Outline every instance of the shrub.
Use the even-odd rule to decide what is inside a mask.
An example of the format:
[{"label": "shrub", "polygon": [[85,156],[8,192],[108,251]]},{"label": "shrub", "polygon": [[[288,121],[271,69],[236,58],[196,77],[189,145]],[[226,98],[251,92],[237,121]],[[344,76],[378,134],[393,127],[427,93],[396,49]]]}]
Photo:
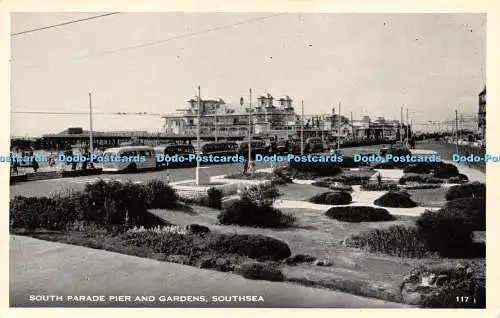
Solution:
[{"label": "shrub", "polygon": [[361,190],[368,191],[398,191],[399,189],[398,185],[394,183],[380,183],[382,184],[374,183],[367,183],[361,185]]},{"label": "shrub", "polygon": [[170,186],[159,180],[149,180],[145,185],[145,191],[147,191],[147,207],[152,208],[171,208],[176,206],[178,198],[176,193],[174,189]]},{"label": "shrub", "polygon": [[184,255],[191,260],[188,264],[192,264],[192,260],[200,257],[208,251],[207,241],[204,237],[197,235],[187,234],[184,228],[173,226],[175,227],[159,228],[156,230],[128,231],[121,236],[129,245],[139,247],[145,247],[156,253],[162,253],[166,255]]},{"label": "shrub", "polygon": [[471,197],[486,197],[486,184],[477,182],[473,182],[467,184],[452,186],[448,189],[445,195],[446,200],[453,200],[458,198]]},{"label": "shrub", "polygon": [[[456,266],[420,266],[412,270],[402,285],[402,290],[406,289],[406,284],[419,284],[419,282],[424,276],[433,281],[431,284],[436,287],[432,291],[422,295],[420,306],[426,308],[485,308],[486,304],[485,285],[485,280],[483,276],[473,271],[466,265],[459,264]],[[457,297],[461,297],[464,301],[457,301]],[[464,298],[468,298],[466,302]]]},{"label": "shrub", "polygon": [[399,182],[401,185],[405,185],[406,183],[411,182],[430,184],[439,184],[444,182],[440,179],[427,174],[406,173],[400,178]]},{"label": "shrub", "polygon": [[201,225],[197,224],[191,224],[187,226],[186,229],[189,233],[196,234],[205,234],[210,233],[210,229],[206,226]]},{"label": "shrub", "polygon": [[468,198],[460,198],[448,201],[445,205],[441,208],[440,213],[454,214],[463,219],[472,226],[473,231],[486,231],[486,201],[484,197],[470,197]]},{"label": "shrub", "polygon": [[336,205],[340,205],[349,204],[352,202],[352,198],[349,192],[333,192],[329,191],[331,192],[325,192],[314,196],[309,199],[309,202],[320,204]]},{"label": "shrub", "polygon": [[219,223],[224,224],[235,224],[247,226],[262,227],[284,227],[292,225],[295,221],[295,218],[291,215],[285,214],[278,210],[270,206],[260,206],[246,199],[242,199],[233,203],[226,209],[221,212],[218,216]]},{"label": "shrub", "polygon": [[26,231],[31,232],[35,231],[39,226],[40,221],[39,220],[40,215],[44,211],[40,211],[40,207],[38,203],[39,198],[27,197],[21,196],[17,196],[10,200],[10,228],[24,228]]},{"label": "shrub", "polygon": [[207,192],[207,206],[211,208],[220,209],[222,208],[222,201],[223,195],[222,191],[216,188],[209,188]]},{"label": "shrub", "polygon": [[424,240],[429,251],[438,253],[444,257],[465,257],[470,253],[473,243],[472,236],[473,228],[471,223],[465,218],[457,213],[452,212],[448,210],[440,210],[436,212],[427,211],[422,214],[417,221],[418,230],[421,236]]},{"label": "shrub", "polygon": [[272,184],[260,184],[258,185],[250,186],[242,190],[241,195],[242,200],[245,200],[253,203],[257,206],[262,206],[260,207],[269,206],[273,204],[275,197],[279,196],[279,192],[276,186]]},{"label": "shrub", "polygon": [[343,171],[338,165],[334,165],[330,163],[301,162],[290,161],[289,165],[291,169],[298,172],[307,173],[315,177],[330,176],[334,176],[339,174]]},{"label": "shrub", "polygon": [[403,186],[405,190],[415,190],[432,189],[437,189],[442,187],[442,185],[440,184],[415,184],[411,185],[407,185]]},{"label": "shrub", "polygon": [[377,208],[365,206],[345,206],[341,207],[333,207],[328,210],[325,214],[330,218],[345,222],[367,222],[386,221],[390,221],[396,219],[386,210],[381,208]]},{"label": "shrub", "polygon": [[65,195],[57,194],[51,197],[31,197],[17,196],[10,200],[10,224],[11,228],[24,228],[27,232],[32,232],[39,228],[51,230],[62,230],[77,220],[81,218],[78,198],[78,194],[71,194]]},{"label": "shrub", "polygon": [[116,181],[105,182],[103,179],[96,182],[87,184],[82,195],[86,208],[83,213],[83,220],[105,225],[118,225],[122,224],[152,226],[165,224],[167,223],[147,211],[148,202],[152,200],[158,204],[163,205],[168,205],[172,204],[173,197],[169,191],[169,187],[165,188],[156,183],[150,186],[159,191],[154,195],[148,193],[148,187],[130,182],[123,183]]},{"label": "shrub", "polygon": [[345,246],[365,249],[371,252],[378,252],[393,256],[406,257],[422,257],[428,254],[426,246],[415,227],[411,227],[400,225],[394,225],[387,228],[370,230],[354,235],[345,240]]},{"label": "shrub", "polygon": [[284,260],[284,262],[286,265],[293,266],[297,265],[301,263],[310,263],[314,262],[317,258],[313,256],[309,255],[301,254],[297,254],[295,255],[290,257]]},{"label": "shrub", "polygon": [[258,260],[267,260],[278,261],[286,258],[291,255],[291,251],[288,245],[284,242],[274,238],[256,234],[226,234],[215,237],[209,244],[210,248],[215,250],[215,251],[227,253],[234,253]]},{"label": "shrub", "polygon": [[406,208],[416,207],[418,205],[410,197],[408,194],[400,192],[389,192],[376,199],[374,202],[375,205],[383,207]]},{"label": "shrub", "polygon": [[284,276],[281,271],[277,268],[276,264],[268,263],[248,262],[241,265],[241,272],[244,278],[251,279],[261,280],[276,281],[284,281]]},{"label": "shrub", "polygon": [[442,178],[447,179],[445,178],[455,177],[459,175],[459,171],[455,165],[442,162],[422,162],[420,163],[412,164],[405,167],[403,171],[406,173],[429,174],[432,172],[434,173],[434,177],[438,178]]},{"label": "shrub", "polygon": [[335,191],[352,192],[353,192],[353,189],[351,185],[349,185],[343,184],[339,182],[335,182],[331,184],[330,184],[328,188]]},{"label": "shrub", "polygon": [[288,184],[293,183],[291,176],[287,173],[285,169],[279,168],[275,168],[272,174],[272,179],[275,184],[280,185]]}]

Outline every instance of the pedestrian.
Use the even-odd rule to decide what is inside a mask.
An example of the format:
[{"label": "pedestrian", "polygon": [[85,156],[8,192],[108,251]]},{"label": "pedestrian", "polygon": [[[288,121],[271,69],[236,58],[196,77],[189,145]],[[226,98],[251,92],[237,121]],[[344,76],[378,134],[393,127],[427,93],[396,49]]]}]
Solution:
[{"label": "pedestrian", "polygon": [[35,158],[33,156],[32,166],[34,170],[35,174],[39,168],[39,165]]},{"label": "pedestrian", "polygon": [[377,180],[379,187],[381,185],[382,181],[381,173],[379,172],[377,176]]}]

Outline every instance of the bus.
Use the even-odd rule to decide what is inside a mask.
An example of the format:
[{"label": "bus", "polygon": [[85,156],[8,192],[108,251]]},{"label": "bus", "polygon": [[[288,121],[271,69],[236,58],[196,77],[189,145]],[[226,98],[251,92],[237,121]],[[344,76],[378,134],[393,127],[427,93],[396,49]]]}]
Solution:
[{"label": "bus", "polygon": [[103,151],[103,155],[106,159],[106,156],[111,157],[133,157],[132,160],[116,160],[102,163],[102,172],[134,172],[140,170],[148,170],[156,168],[156,161],[154,149],[148,146],[125,146],[123,147],[109,148]]},{"label": "bus", "polygon": [[[160,145],[154,147],[155,155],[158,155],[160,158],[160,160],[155,162],[157,167],[164,167],[168,166],[169,167],[192,166],[196,165],[196,161],[189,162],[188,155],[195,154],[195,150],[194,146],[186,144],[187,145],[169,144],[166,145]],[[161,156],[168,156],[172,157],[176,155],[184,159],[177,160],[165,161]]]},{"label": "bus", "polygon": [[208,155],[229,156],[233,156],[237,154],[238,150],[238,144],[235,142],[224,141],[226,142],[210,142],[205,144],[201,146],[201,154],[204,155]]}]

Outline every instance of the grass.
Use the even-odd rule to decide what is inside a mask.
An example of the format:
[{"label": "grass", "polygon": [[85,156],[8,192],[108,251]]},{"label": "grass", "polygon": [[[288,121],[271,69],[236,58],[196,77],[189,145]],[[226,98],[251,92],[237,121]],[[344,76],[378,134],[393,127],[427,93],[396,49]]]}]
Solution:
[{"label": "grass", "polygon": [[444,188],[430,189],[407,190],[408,194],[410,194],[412,200],[416,202],[419,206],[432,207],[443,207],[446,202],[445,195],[447,188],[442,187]]},{"label": "grass", "polygon": [[332,220],[325,216],[323,212],[305,209],[286,209],[285,211],[291,213],[297,218],[296,225],[290,228],[280,229],[251,228],[247,227],[215,225],[218,210],[203,207],[193,206],[193,214],[188,214],[164,210],[152,210],[153,213],[175,224],[186,224],[195,223],[208,226],[214,231],[225,233],[252,234],[260,234],[273,237],[286,242],[292,250],[292,255],[299,254],[309,254],[319,259],[326,258],[332,260],[334,265],[330,267],[319,267],[306,264],[300,264],[296,266],[284,266],[282,270],[285,276],[284,280],[310,286],[322,287],[345,292],[392,301],[399,301],[399,284],[414,266],[421,265],[446,264],[451,266],[460,262],[466,262],[477,268],[485,268],[485,261],[480,259],[470,260],[444,260],[440,258],[431,257],[415,259],[395,257],[368,252],[358,249],[344,246],[343,241],[349,236],[373,229],[384,228],[394,225],[414,225],[416,218],[403,216],[394,221],[382,222],[348,223]]},{"label": "grass", "polygon": [[[191,206],[189,214],[179,210],[155,209],[149,211],[169,222],[181,226],[195,223],[200,225],[209,226],[213,233],[230,234],[259,234],[272,237],[285,242],[289,245],[293,255],[300,254],[308,254],[320,259],[326,258],[333,261],[333,266],[321,267],[305,264],[294,266],[281,265],[281,269],[287,281],[309,286],[322,287],[359,295],[392,301],[401,301],[399,292],[400,284],[405,276],[416,266],[437,264],[453,266],[459,262],[465,262],[482,270],[485,266],[485,261],[481,259],[469,260],[444,260],[440,258],[432,258],[408,259],[367,252],[360,249],[346,247],[343,243],[346,237],[373,229],[383,228],[393,225],[414,225],[416,219],[412,217],[400,217],[396,220],[384,222],[347,223],[329,219],[322,211],[303,209],[289,209],[285,211],[292,214],[298,219],[294,227],[279,229],[255,228],[237,226],[216,225],[219,210],[200,206]],[[69,234],[53,233],[38,233],[33,236],[43,239],[107,250],[144,257],[165,260],[165,255],[160,255],[153,250],[148,248],[132,246],[111,236],[96,231],[92,233],[73,232]]]},{"label": "grass", "polygon": [[305,184],[289,184],[285,187],[278,187],[281,194],[278,199],[287,200],[291,200],[308,201],[309,198],[315,195],[325,192],[325,188],[317,187]]}]

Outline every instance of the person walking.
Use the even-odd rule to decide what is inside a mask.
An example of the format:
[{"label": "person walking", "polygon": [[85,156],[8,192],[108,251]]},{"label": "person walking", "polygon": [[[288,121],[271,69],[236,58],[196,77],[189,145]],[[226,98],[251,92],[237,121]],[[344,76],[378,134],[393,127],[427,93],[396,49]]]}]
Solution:
[{"label": "person walking", "polygon": [[39,168],[39,165],[35,158],[33,156],[32,166],[35,173],[36,173]]}]

